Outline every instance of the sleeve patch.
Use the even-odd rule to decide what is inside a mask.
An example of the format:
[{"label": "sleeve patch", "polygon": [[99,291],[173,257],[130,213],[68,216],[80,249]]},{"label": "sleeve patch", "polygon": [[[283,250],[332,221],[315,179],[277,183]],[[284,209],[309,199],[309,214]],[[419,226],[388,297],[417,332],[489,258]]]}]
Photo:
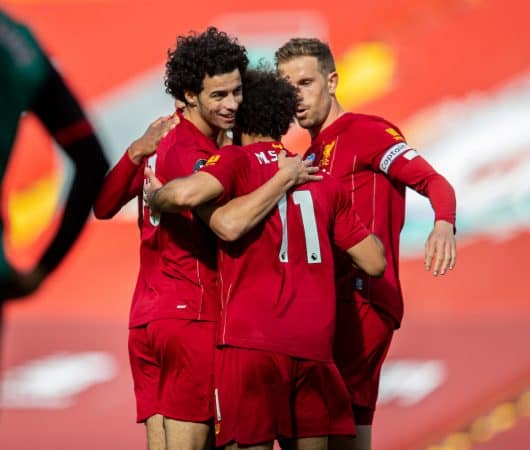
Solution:
[{"label": "sleeve patch", "polygon": [[220,153],[215,155],[213,155],[207,160],[205,165],[208,166],[217,164],[221,157]]},{"label": "sleeve patch", "polygon": [[400,141],[404,141],[404,139],[398,131],[393,128],[387,128],[385,131],[392,136],[395,140]]},{"label": "sleeve patch", "polygon": [[389,169],[393,162],[402,154],[410,150],[412,150],[406,142],[402,142],[394,145],[387,150],[381,159],[379,167],[382,172],[388,174]]},{"label": "sleeve patch", "polygon": [[201,169],[203,167],[204,167],[207,161],[206,159],[198,159],[195,163],[193,167],[193,171],[194,173]]}]

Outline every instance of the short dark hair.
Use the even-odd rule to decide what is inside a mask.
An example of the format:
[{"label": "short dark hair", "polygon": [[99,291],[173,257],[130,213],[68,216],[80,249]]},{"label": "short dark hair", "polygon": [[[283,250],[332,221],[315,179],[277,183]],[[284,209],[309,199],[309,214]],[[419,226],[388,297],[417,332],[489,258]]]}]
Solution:
[{"label": "short dark hair", "polygon": [[297,90],[285,80],[280,78],[273,70],[259,69],[257,70],[248,70],[243,78],[243,101],[236,114],[236,127],[238,132],[253,135],[269,136],[276,140],[280,139],[288,130],[293,121],[297,110],[298,100]]},{"label": "short dark hair", "polygon": [[326,75],[337,70],[336,69],[335,62],[331,51],[329,45],[315,38],[292,38],[275,52],[275,57],[276,65],[286,62],[294,58],[304,56],[311,56],[316,58],[319,64],[320,71]]},{"label": "short dark hair", "polygon": [[202,34],[192,33],[186,36],[178,36],[175,49],[168,51],[168,58],[166,63],[165,84],[167,93],[171,94],[174,98],[185,102],[184,91],[190,91],[197,94],[203,90],[203,81],[206,76],[213,76],[232,72],[237,69],[243,76],[248,64],[248,60],[245,48],[238,43],[237,39],[231,37],[214,27],[208,27]]}]

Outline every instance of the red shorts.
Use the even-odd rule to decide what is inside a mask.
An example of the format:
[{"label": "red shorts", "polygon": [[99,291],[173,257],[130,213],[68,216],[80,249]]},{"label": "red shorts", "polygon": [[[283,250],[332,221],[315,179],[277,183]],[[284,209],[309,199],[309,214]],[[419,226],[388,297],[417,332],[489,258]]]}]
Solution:
[{"label": "red shorts", "polygon": [[224,347],[216,352],[215,386],[216,414],[216,446],[223,446],[235,441],[240,445],[254,445],[282,438],[296,438],[333,435],[354,435],[355,429],[347,389],[334,363],[299,359],[272,352],[229,347]]},{"label": "red shorts", "polygon": [[213,362],[215,343],[215,322],[210,322],[175,319],[163,319],[150,322],[146,327],[129,329],[129,354],[137,405],[137,421],[142,422],[154,414],[159,414],[176,420],[196,422],[206,422],[213,417],[212,399],[213,371]]},{"label": "red shorts", "polygon": [[335,360],[350,393],[356,425],[368,425],[372,424],[378,393],[381,368],[387,354],[395,328],[395,324],[391,317],[367,303],[361,302],[337,302],[337,321],[334,348]]}]

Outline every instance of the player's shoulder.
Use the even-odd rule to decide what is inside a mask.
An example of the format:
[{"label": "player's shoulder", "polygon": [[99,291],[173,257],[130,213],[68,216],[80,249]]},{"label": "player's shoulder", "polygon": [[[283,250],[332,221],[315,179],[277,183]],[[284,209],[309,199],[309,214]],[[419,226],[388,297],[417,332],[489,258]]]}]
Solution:
[{"label": "player's shoulder", "polygon": [[31,31],[25,24],[18,22],[0,10],[0,34],[2,37],[0,40],[0,63],[4,71],[4,66],[8,68],[7,74],[16,74],[16,85],[23,87],[23,82],[27,83],[26,88],[30,88],[32,84],[39,85],[42,80],[51,69],[51,64]]},{"label": "player's shoulder", "polygon": [[348,113],[345,114],[349,130],[355,132],[366,132],[367,130],[371,130],[379,132],[383,132],[389,134],[401,134],[401,133],[398,127],[390,121],[380,116],[358,113]]},{"label": "player's shoulder", "polygon": [[322,176],[322,180],[300,185],[298,188],[303,190],[305,186],[314,192],[319,195],[321,194],[324,198],[330,199],[338,193],[342,192],[343,188],[341,183],[339,179],[320,170],[317,174]]},{"label": "player's shoulder", "polygon": [[323,177],[322,181],[326,187],[327,191],[331,197],[335,198],[347,192],[341,182],[338,178],[327,173],[322,173]]},{"label": "player's shoulder", "polygon": [[308,183],[297,186],[295,190],[298,191],[309,191],[315,209],[323,213],[325,213],[323,217],[332,217],[337,209],[344,205],[348,205],[348,194],[337,178],[322,172],[318,174],[323,176],[322,180]]},{"label": "player's shoulder", "polygon": [[374,115],[347,113],[342,117],[346,116],[347,125],[339,135],[339,140],[342,135],[342,142],[354,143],[358,153],[362,152],[370,154],[383,150],[397,144],[406,143],[406,140],[399,128],[389,121],[381,117]]},{"label": "player's shoulder", "polygon": [[218,159],[227,159],[234,160],[243,159],[247,159],[250,157],[249,152],[242,147],[237,145],[226,145],[221,148],[218,153],[219,157]]},{"label": "player's shoulder", "polygon": [[205,162],[205,166],[217,166],[226,167],[227,165],[231,167],[240,167],[243,163],[248,157],[247,153],[240,146],[232,145],[225,145],[215,153],[209,156]]},{"label": "player's shoulder", "polygon": [[157,171],[160,175],[169,177],[182,176],[193,173],[199,168],[203,166],[211,153],[202,151],[190,134],[181,128],[180,123],[169,131],[167,135],[161,139],[157,147],[156,153],[157,157],[156,163]]},{"label": "player's shoulder", "polygon": [[254,167],[262,166],[263,167],[277,167],[278,153],[285,147],[280,143],[265,141],[261,141],[250,144],[241,147],[247,158]]},{"label": "player's shoulder", "polygon": [[176,143],[178,139],[175,132],[175,127],[169,131],[167,135],[160,140],[157,146],[156,151],[157,158],[164,159],[169,151],[176,146]]},{"label": "player's shoulder", "polygon": [[186,159],[193,158],[198,155],[207,159],[211,155],[218,151],[213,141],[203,135],[191,125],[188,121],[182,120],[179,124],[169,131],[165,138],[161,141],[162,147],[173,155],[172,157],[177,157]]},{"label": "player's shoulder", "polygon": [[[16,46],[26,45],[30,44],[36,46],[38,45],[34,36],[30,29],[24,24],[14,19],[4,12],[0,10],[0,27],[2,30],[2,35],[3,39],[0,40],[0,44],[8,49],[11,47],[16,48]],[[23,48],[18,50],[24,50]]]},{"label": "player's shoulder", "polygon": [[181,120],[175,127],[170,130],[164,139],[168,144],[180,147],[187,147],[194,146],[197,140],[189,125],[186,120]]},{"label": "player's shoulder", "polygon": [[246,152],[245,152],[243,148],[237,145],[232,144],[230,145],[226,145],[222,147],[219,149],[219,153],[223,155],[244,154],[248,153]]}]

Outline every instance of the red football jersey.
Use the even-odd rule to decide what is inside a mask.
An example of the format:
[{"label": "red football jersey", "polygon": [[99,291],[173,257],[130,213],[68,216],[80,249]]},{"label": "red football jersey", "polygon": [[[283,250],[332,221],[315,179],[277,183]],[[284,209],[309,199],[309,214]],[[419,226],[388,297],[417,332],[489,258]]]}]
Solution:
[{"label": "red football jersey", "polygon": [[399,256],[399,239],[405,216],[405,191],[406,185],[429,197],[435,211],[435,219],[444,219],[454,224],[456,205],[453,188],[413,149],[409,147],[399,129],[382,118],[359,114],[346,113],[342,115],[316,137],[305,156],[314,157],[321,169],[337,178],[349,193],[349,197],[363,223],[384,243],[387,266],[383,278],[372,278],[358,270],[354,270],[347,255],[337,252],[337,298],[343,301],[354,299],[373,303],[391,315],[399,327],[403,314],[403,302],[398,270]]},{"label": "red football jersey", "polygon": [[[337,181],[326,175],[323,181],[304,184],[288,192],[266,219],[237,241],[220,243],[219,264],[222,304],[221,323],[219,331],[219,344],[272,351],[301,358],[327,361],[332,359],[332,339],[335,328],[335,297],[332,240],[342,249],[349,249],[370,234],[357,217],[345,192]],[[278,143],[263,142],[243,147],[227,147],[208,161],[202,170],[213,175],[222,183],[224,190],[221,201],[251,192],[271,178],[277,171],[277,153],[283,146]]]},{"label": "red football jersey", "polygon": [[[150,285],[156,300],[152,318],[179,318],[214,321],[218,319],[219,309],[219,300],[217,286],[216,238],[206,225],[191,211],[176,213],[164,213],[159,217],[158,234],[158,243],[160,251],[160,270],[152,274]],[[176,178],[191,175],[203,165],[209,157],[218,151],[214,141],[210,140],[189,121],[180,116],[180,123],[169,132],[165,140],[167,145],[158,149],[155,170],[156,176],[164,183]]]},{"label": "red football jersey", "polygon": [[[156,236],[156,229],[149,215],[149,209],[143,203],[142,196],[145,162],[140,165],[133,164],[126,152],[113,169],[108,173],[99,195],[94,206],[95,215],[99,218],[104,219],[113,217],[123,206],[136,196],[138,200],[138,224],[140,231],[140,262],[138,276],[131,303],[129,324],[130,328],[144,325],[151,320],[154,301],[152,292],[149,288],[148,281],[152,272],[158,270],[157,265],[159,260],[158,243]],[[149,164],[153,165],[157,156],[151,156]],[[166,140],[162,140],[159,145],[159,149],[164,147]]]}]

